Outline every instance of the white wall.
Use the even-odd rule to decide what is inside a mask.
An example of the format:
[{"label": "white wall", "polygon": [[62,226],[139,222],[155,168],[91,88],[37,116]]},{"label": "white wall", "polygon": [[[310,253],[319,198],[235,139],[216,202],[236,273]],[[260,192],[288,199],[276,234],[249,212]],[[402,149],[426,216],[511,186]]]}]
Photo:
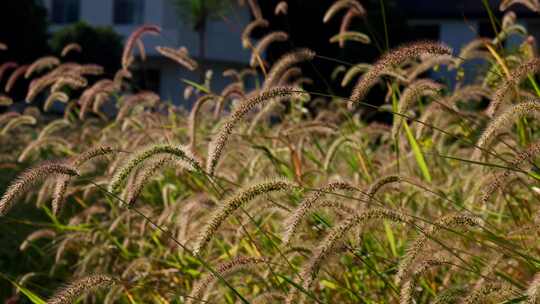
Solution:
[{"label": "white wall", "polygon": [[[175,47],[186,46],[192,55],[198,54],[198,36],[187,23],[179,19],[174,7],[168,0],[145,0],[144,15],[144,22],[161,26],[163,30],[160,37],[144,36],[144,42],[149,56],[157,56],[154,46],[165,45]],[[246,7],[237,7],[227,19],[229,21],[215,21],[209,22],[207,32],[207,59],[214,61],[241,62],[246,63],[249,59],[249,52],[242,49],[240,40],[241,30],[250,20],[250,16]],[[92,25],[101,26],[112,26],[119,33],[126,37],[140,25],[113,25],[113,0],[80,0],[80,19]],[[52,0],[45,0],[44,4],[50,10]],[[52,24],[53,32],[63,26]]]},{"label": "white wall", "polygon": [[[144,15],[144,23],[155,24],[163,28],[160,36],[145,35],[143,39],[148,58],[145,67],[160,70],[160,86],[159,93],[164,100],[172,100],[177,104],[182,104],[189,106],[183,99],[183,90],[186,85],[179,79],[184,78],[195,81],[199,81],[199,72],[191,72],[171,61],[162,57],[155,51],[155,47],[159,45],[174,47],[186,46],[193,57],[197,57],[199,50],[199,42],[197,33],[193,31],[189,24],[180,19],[173,5],[167,0],[145,0]],[[241,31],[250,20],[250,15],[247,7],[236,7],[231,16],[227,16],[227,21],[210,21],[207,27],[206,58],[214,71],[213,89],[218,92],[227,84],[221,74],[227,67],[244,65],[248,64],[250,52],[241,47]],[[113,25],[113,0],[80,0],[80,20],[95,26],[112,26],[116,32],[127,38],[140,24],[128,25]],[[50,11],[52,0],[44,0],[44,4]],[[54,31],[60,29],[63,25],[52,25],[50,30]]]}]

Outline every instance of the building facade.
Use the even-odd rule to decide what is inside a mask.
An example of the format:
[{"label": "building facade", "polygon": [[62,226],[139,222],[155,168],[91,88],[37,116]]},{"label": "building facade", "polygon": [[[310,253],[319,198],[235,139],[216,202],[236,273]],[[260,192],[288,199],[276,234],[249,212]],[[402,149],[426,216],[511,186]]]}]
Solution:
[{"label": "building facade", "polygon": [[[65,26],[78,21],[83,21],[94,26],[110,26],[118,33],[127,38],[135,29],[143,24],[154,24],[162,27],[162,34],[158,36],[145,36],[143,40],[147,54],[147,60],[140,65],[140,70],[151,83],[150,87],[161,95],[163,100],[170,100],[178,104],[184,103],[182,94],[186,84],[181,81],[182,78],[199,82],[200,78],[200,71],[191,72],[160,55],[154,48],[159,45],[171,47],[187,46],[191,56],[196,59],[199,52],[199,40],[198,35],[187,22],[180,19],[176,9],[170,0],[44,0],[43,3],[49,12],[49,16],[51,24],[50,30],[54,32]],[[204,62],[198,61],[204,67],[211,67],[213,72],[212,89],[219,92],[225,85],[227,80],[222,77],[223,70],[232,67],[239,68],[247,65],[250,53],[241,46],[241,32],[243,27],[250,22],[251,16],[247,7],[238,7],[234,6],[229,15],[219,21],[209,21],[207,25],[206,44],[206,53]]]},{"label": "building facade", "polygon": [[[494,37],[493,28],[485,4],[489,5],[492,13],[496,15],[499,19],[502,14],[499,10],[500,0],[487,0],[484,4],[484,0],[447,0],[443,1],[423,0],[397,0],[398,5],[405,14],[409,24],[414,31],[418,31],[418,35],[423,37],[442,41],[448,44],[457,50],[476,37]],[[536,39],[540,39],[540,19],[538,14],[531,11],[518,4],[512,6],[509,10],[514,11],[517,15],[519,23],[525,26]],[[513,42],[517,42],[521,41],[518,36],[514,38]]]}]

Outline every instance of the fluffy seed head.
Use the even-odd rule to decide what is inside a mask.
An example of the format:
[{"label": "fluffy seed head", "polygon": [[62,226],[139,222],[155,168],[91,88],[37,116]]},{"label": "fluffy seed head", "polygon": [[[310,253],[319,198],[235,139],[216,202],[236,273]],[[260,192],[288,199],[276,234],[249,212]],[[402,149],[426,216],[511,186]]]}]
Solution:
[{"label": "fluffy seed head", "polygon": [[404,280],[410,277],[412,268],[416,263],[418,258],[429,240],[434,238],[442,231],[459,227],[473,227],[479,225],[479,220],[471,216],[457,213],[459,214],[451,214],[443,217],[436,221],[422,236],[418,237],[408,249],[406,255],[403,257],[398,266],[398,272],[396,276],[396,281],[397,285],[401,285]]},{"label": "fluffy seed head", "polygon": [[483,187],[482,193],[480,199],[482,203],[486,203],[494,192],[500,187],[507,182],[510,178],[516,172],[510,169],[518,170],[522,169],[524,161],[532,161],[537,154],[540,153],[540,142],[537,142],[530,145],[523,151],[519,153],[509,165],[508,164],[509,169],[505,169],[505,171],[501,173],[496,174],[490,181],[490,183]]},{"label": "fluffy seed head", "polygon": [[0,200],[0,216],[6,215],[9,210],[18,198],[26,193],[29,188],[36,183],[52,175],[57,175],[61,174],[65,175],[74,176],[79,175],[76,169],[66,164],[56,163],[44,163],[22,173],[16,180],[12,182]]},{"label": "fluffy seed head", "polygon": [[[223,263],[216,267],[215,272],[221,277],[225,277],[247,268],[251,268],[259,264],[266,263],[268,260],[264,258],[247,257],[239,256],[228,262]],[[218,276],[214,274],[210,274],[204,277],[195,284],[189,296],[186,301],[186,304],[189,304],[199,302],[198,300],[202,298],[204,292],[214,283],[218,280]]]},{"label": "fluffy seed head", "polygon": [[11,117],[11,118],[7,124],[5,125],[0,133],[1,136],[6,136],[11,130],[23,125],[35,125],[37,122],[36,118],[32,116],[28,115],[20,115],[22,116]]},{"label": "fluffy seed head", "polygon": [[522,81],[530,74],[535,74],[540,72],[540,59],[534,58],[529,61],[522,64],[511,72],[510,77],[496,90],[490,103],[486,110],[486,114],[491,117],[496,116],[502,107],[506,102],[508,98],[509,93],[513,90],[517,88]]},{"label": "fluffy seed head", "polygon": [[16,82],[20,77],[24,75],[29,66],[30,65],[22,65],[24,66],[20,66],[14,70],[14,71],[10,76],[6,84],[5,88],[5,92],[8,93],[9,93],[14,86]]},{"label": "fluffy seed head", "polygon": [[485,149],[488,149],[491,143],[499,133],[507,129],[519,118],[521,118],[527,115],[534,115],[536,118],[540,113],[540,101],[534,99],[517,104],[511,107],[491,121],[490,122],[480,137],[476,145],[477,147],[473,156],[475,159],[479,159]]},{"label": "fluffy seed head", "polygon": [[[303,282],[302,287],[306,290],[310,290],[311,286],[318,274],[322,262],[328,258],[333,253],[339,241],[343,239],[347,233],[349,231],[354,227],[373,219],[386,219],[394,222],[411,223],[411,219],[400,212],[388,209],[380,208],[373,208],[358,214],[352,215],[341,222],[331,230],[322,242],[318,245],[309,261],[305,265],[301,272],[301,277]],[[297,296],[292,292],[288,302],[291,303],[295,296]]]},{"label": "fluffy seed head", "polygon": [[296,185],[286,180],[281,179],[277,179],[255,184],[243,188],[225,201],[213,214],[200,235],[193,251],[196,254],[200,254],[202,250],[206,246],[213,236],[218,230],[221,225],[232,213],[243,205],[251,201],[257,197],[272,192],[289,190],[297,186]]},{"label": "fluffy seed head", "polygon": [[[431,80],[427,79],[420,79],[410,84],[403,92],[399,100],[398,107],[398,113],[405,114],[420,97],[425,96],[436,96],[443,87],[442,85]],[[391,133],[392,139],[396,136],[404,120],[402,116],[396,114],[396,120],[393,125]]]},{"label": "fluffy seed head", "polygon": [[161,32],[161,28],[156,25],[147,24],[141,26],[134,31],[129,37],[126,43],[123,51],[122,60],[122,65],[123,69],[128,69],[131,63],[132,59],[132,55],[131,55],[133,48],[135,44],[142,36],[146,34],[159,35]]},{"label": "fluffy seed head", "polygon": [[189,70],[192,71],[197,70],[198,64],[195,60],[190,57],[188,52],[186,48],[182,47],[177,50],[168,47],[158,46],[157,45],[156,49],[160,54],[166,57],[175,61]]},{"label": "fluffy seed head", "polygon": [[79,53],[82,52],[82,48],[79,44],[75,43],[69,43],[62,49],[61,53],[61,57],[66,57],[70,52],[75,51]]},{"label": "fluffy seed head", "polygon": [[6,62],[0,65],[0,80],[2,80],[4,74],[5,74],[8,69],[17,68],[18,66],[19,65],[15,62],[11,61],[7,62]]},{"label": "fluffy seed head", "polygon": [[366,11],[362,5],[356,0],[338,0],[327,10],[323,18],[323,22],[325,23],[329,22],[332,17],[341,10],[347,8],[351,8],[355,10],[360,16],[364,16],[366,15]]},{"label": "fluffy seed head", "polygon": [[135,168],[148,159],[159,154],[168,154],[182,162],[187,170],[193,170],[202,171],[199,163],[185,147],[168,144],[157,144],[144,148],[139,151],[134,153],[126,162],[114,175],[109,185],[108,190],[112,193],[119,193],[122,184]]},{"label": "fluffy seed head", "polygon": [[269,26],[269,24],[267,20],[263,19],[255,19],[255,20],[248,24],[244,29],[241,36],[242,42],[242,44],[244,48],[248,48],[252,46],[250,38],[251,34],[255,29],[259,27],[263,27],[265,28]]},{"label": "fluffy seed head", "polygon": [[264,83],[264,88],[269,88],[277,84],[283,73],[289,69],[292,65],[297,64],[304,61],[311,61],[315,57],[316,53],[313,51],[303,48],[305,49],[298,49],[284,55],[274,64],[270,70]]},{"label": "fluffy seed head", "polygon": [[69,284],[65,287],[57,291],[51,298],[47,300],[47,304],[69,304],[74,303],[75,300],[83,294],[96,289],[109,287],[117,281],[113,277],[106,275],[98,274],[90,275],[76,280]]},{"label": "fluffy seed head", "polygon": [[285,229],[283,236],[283,240],[284,244],[289,244],[299,225],[301,221],[310,210],[312,210],[317,201],[324,195],[327,193],[331,193],[337,190],[344,190],[351,191],[356,189],[348,183],[339,181],[329,183],[320,190],[313,193],[305,199],[302,202],[285,221],[284,225]]},{"label": "fluffy seed head", "polygon": [[286,41],[290,36],[285,32],[279,31],[275,31],[277,32],[272,32],[263,37],[257,44],[253,50],[252,55],[250,61],[250,67],[256,67],[260,64],[259,60],[263,61],[262,60],[262,56],[265,51],[271,43],[276,42],[281,42]]},{"label": "fluffy seed head", "polygon": [[42,70],[51,68],[59,65],[61,61],[57,58],[53,56],[46,56],[48,57],[43,57],[38,59],[30,65],[26,71],[24,76],[25,78],[29,78],[33,73],[42,71]]},{"label": "fluffy seed head", "polygon": [[401,46],[384,55],[374,64],[372,68],[359,79],[354,89],[350,98],[352,102],[358,102],[362,101],[371,87],[376,84],[384,71],[396,66],[409,59],[415,58],[424,55],[438,56],[445,55],[451,55],[452,49],[446,45],[439,42],[425,41],[420,41]]},{"label": "fluffy seed head", "polygon": [[516,4],[520,4],[528,8],[529,9],[534,12],[540,12],[540,2],[537,0],[504,0],[500,3],[499,10],[501,11],[505,11],[510,7]]},{"label": "fluffy seed head", "polygon": [[288,11],[288,5],[286,1],[280,1],[276,6],[274,12],[275,15],[287,15]]},{"label": "fluffy seed head", "polygon": [[299,93],[297,89],[289,87],[274,87],[276,88],[271,88],[249,98],[242,102],[231,114],[227,121],[223,124],[218,132],[214,137],[209,145],[208,152],[207,169],[207,173],[213,175],[219,159],[228,140],[236,124],[242,120],[244,116],[256,106],[277,97],[288,96],[292,97],[304,94]]},{"label": "fluffy seed head", "polygon": [[47,111],[51,108],[55,101],[59,101],[63,103],[67,103],[69,101],[69,97],[66,93],[62,92],[53,92],[55,93],[51,93],[47,98],[44,104],[44,111]]},{"label": "fluffy seed head", "polygon": [[[345,15],[342,19],[339,32],[339,36],[347,32],[349,32],[349,28],[354,18],[359,17],[365,17],[365,15],[362,15],[356,8],[352,7],[350,7]],[[339,41],[339,45],[342,49],[345,45],[345,39],[340,39]]]},{"label": "fluffy seed head", "polygon": [[536,273],[533,278],[533,279],[530,283],[526,291],[526,294],[528,298],[526,302],[526,304],[535,304],[539,303],[538,299],[540,295],[540,273]]},{"label": "fluffy seed head", "polygon": [[346,31],[338,33],[330,38],[330,43],[338,43],[338,42],[342,44],[347,40],[359,42],[364,44],[368,44],[371,43],[371,39],[365,34],[359,32],[351,31]]}]

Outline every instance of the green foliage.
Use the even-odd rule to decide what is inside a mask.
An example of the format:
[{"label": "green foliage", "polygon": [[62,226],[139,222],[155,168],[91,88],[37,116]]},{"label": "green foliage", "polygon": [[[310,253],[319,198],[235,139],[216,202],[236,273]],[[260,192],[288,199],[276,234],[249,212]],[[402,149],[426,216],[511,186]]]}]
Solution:
[{"label": "green foliage", "polygon": [[120,66],[120,60],[123,48],[122,41],[122,36],[118,34],[110,27],[91,26],[84,22],[78,22],[61,29],[53,34],[51,41],[51,45],[54,52],[59,55],[63,48],[70,43],[78,43],[82,48],[82,53],[72,52],[68,54],[66,60],[76,61],[80,63],[92,63],[102,65],[108,73],[114,73]]},{"label": "green foliage", "polygon": [[234,1],[228,0],[167,0],[172,2],[176,8],[180,17],[183,21],[188,23],[197,31],[204,27],[206,22],[212,20],[221,19],[230,12]]}]

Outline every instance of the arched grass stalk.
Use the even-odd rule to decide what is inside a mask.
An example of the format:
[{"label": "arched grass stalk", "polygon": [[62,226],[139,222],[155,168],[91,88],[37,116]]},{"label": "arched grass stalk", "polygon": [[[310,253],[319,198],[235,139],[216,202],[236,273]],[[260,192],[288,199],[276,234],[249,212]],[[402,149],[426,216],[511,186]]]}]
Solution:
[{"label": "arched grass stalk", "polygon": [[304,48],[302,49],[298,49],[284,55],[276,62],[272,66],[266,78],[264,83],[263,88],[266,89],[270,88],[278,84],[278,82],[282,75],[292,66],[301,62],[306,61],[312,61],[316,54],[314,51]]},{"label": "arched grass stalk", "polygon": [[389,184],[396,183],[407,183],[425,191],[429,191],[430,193],[437,194],[436,192],[429,190],[430,187],[423,182],[413,177],[409,177],[400,175],[391,174],[389,175],[383,176],[379,178],[369,185],[364,194],[366,197],[366,203],[369,208],[375,199],[375,195],[385,186]]},{"label": "arched grass stalk", "polygon": [[118,281],[109,275],[97,274],[94,275],[90,275],[76,280],[72,282],[65,287],[57,291],[51,298],[47,300],[47,304],[69,304],[73,303],[82,295],[96,289],[110,287]]},{"label": "arched grass stalk", "polygon": [[47,56],[38,59],[31,64],[25,72],[24,76],[27,80],[33,73],[38,73],[46,69],[49,69],[59,65],[61,61],[57,58],[53,56]]},{"label": "arched grass stalk", "polygon": [[61,149],[69,149],[70,145],[69,142],[59,137],[48,137],[42,138],[36,140],[32,142],[28,145],[26,147],[22,152],[17,160],[19,162],[23,162],[27,161],[33,152],[47,146],[53,146],[57,147]]},{"label": "arched grass stalk", "polygon": [[24,75],[26,71],[29,67],[29,65],[24,65],[17,67],[10,76],[7,81],[4,89],[6,93],[8,93],[12,90],[16,83],[18,79]]},{"label": "arched grass stalk", "polygon": [[417,42],[413,42],[397,48],[384,55],[375,63],[371,69],[360,78],[354,88],[350,98],[354,104],[355,103],[362,101],[367,94],[370,88],[378,82],[380,77],[385,70],[389,70],[409,59],[412,59],[426,54],[434,56],[449,55],[452,53],[452,49],[446,45],[438,42],[426,41],[421,41]]},{"label": "arched grass stalk", "polygon": [[[353,6],[351,6],[347,11],[347,12],[342,19],[341,22],[339,33],[338,35],[342,35],[345,33],[350,32],[349,29],[354,18],[365,18],[365,12],[362,12]],[[339,41],[339,45],[342,49],[345,45],[345,40],[343,36]]]},{"label": "arched grass stalk", "polygon": [[[370,220],[377,219],[386,219],[394,222],[398,222],[412,224],[412,219],[401,212],[382,208],[373,208],[351,216],[341,222],[331,230],[322,242],[318,246],[315,250],[313,255],[303,268],[301,272],[302,284],[302,288],[309,291],[314,281],[318,275],[320,267],[325,260],[336,251],[336,247],[339,241],[342,240],[349,231],[356,226],[363,224]],[[293,291],[288,298],[286,303],[294,303],[297,293]]]},{"label": "arched grass stalk", "polygon": [[80,53],[82,52],[82,48],[79,44],[75,43],[69,43],[62,49],[61,53],[61,57],[65,57],[70,53],[74,51]]},{"label": "arched grass stalk", "polygon": [[288,5],[286,1],[281,1],[275,6],[274,13],[276,15],[287,15],[288,11]]},{"label": "arched grass stalk", "polygon": [[537,0],[504,0],[500,2],[499,10],[501,11],[505,11],[510,7],[517,4],[520,4],[535,12],[540,12],[540,2]]},{"label": "arched grass stalk", "polygon": [[[98,147],[91,149],[80,154],[71,160],[69,161],[74,168],[78,169],[88,161],[93,159],[97,157],[103,156],[117,152],[113,147],[109,146],[98,146]],[[53,191],[52,208],[53,214],[57,215],[60,211],[64,202],[65,196],[70,180],[70,176],[60,176],[57,177],[55,186]]]},{"label": "arched grass stalk", "polygon": [[488,282],[484,284],[481,288],[477,290],[473,290],[469,295],[462,299],[461,303],[465,304],[469,304],[484,303],[488,300],[493,300],[497,303],[503,303],[515,296],[519,295],[519,291],[508,283],[500,281],[496,281],[494,282]]},{"label": "arched grass stalk", "polygon": [[[174,243],[192,256],[201,263],[204,268],[208,270],[229,288],[232,292],[236,294],[244,304],[249,304],[249,302],[226,280],[204,260],[188,248],[174,237],[170,232],[159,225],[150,218],[136,208],[132,206],[130,209],[143,218],[147,222],[166,236],[167,238],[171,239]],[[127,203],[121,199],[118,195],[109,191],[105,188],[91,181],[89,182],[98,188],[98,189],[102,191],[107,195],[117,200],[123,205],[127,205]]]},{"label": "arched grass stalk", "polygon": [[232,196],[224,201],[222,205],[210,216],[210,218],[202,232],[198,235],[198,240],[193,250],[194,254],[199,255],[206,246],[222,224],[234,211],[261,195],[267,194],[273,192],[290,190],[298,186],[286,180],[279,179],[254,184],[243,188],[239,190]]},{"label": "arched grass stalk", "polygon": [[410,304],[415,303],[413,298],[417,285],[417,281],[420,276],[427,271],[432,267],[444,265],[447,261],[436,259],[431,259],[423,261],[419,266],[417,266],[412,275],[402,286],[400,293],[400,304]]},{"label": "arched grass stalk", "polygon": [[540,295],[540,273],[536,273],[534,276],[527,289],[526,292],[527,297],[526,304],[535,304],[540,303],[539,299]]},{"label": "arched grass stalk", "polygon": [[514,90],[519,90],[518,85],[528,77],[528,75],[534,75],[540,71],[540,59],[535,58],[531,60],[522,64],[512,71],[508,79],[496,90],[490,103],[486,110],[486,114],[492,117],[497,115],[501,108],[507,100],[509,92],[515,92]]},{"label": "arched grass stalk", "polygon": [[241,37],[243,47],[246,48],[252,47],[251,39],[250,38],[251,34],[255,29],[259,27],[263,27],[265,28],[269,26],[269,24],[267,20],[260,18],[258,18],[253,21],[246,26],[243,31]]},{"label": "arched grass stalk", "polygon": [[280,31],[277,31],[270,33],[263,37],[257,44],[253,49],[252,54],[250,61],[250,67],[256,67],[260,64],[262,64],[262,58],[261,60],[263,54],[270,45],[275,42],[283,42],[288,40],[289,36],[286,32]]},{"label": "arched grass stalk", "polygon": [[54,238],[57,234],[55,230],[49,229],[40,229],[33,232],[27,236],[21,245],[20,244],[19,250],[22,251],[26,250],[31,244],[34,241],[43,238]]},{"label": "arched grass stalk", "polygon": [[537,154],[540,153],[540,142],[536,142],[528,146],[523,152],[519,153],[504,172],[495,174],[491,181],[487,186],[483,188],[480,198],[483,203],[487,203],[489,199],[498,188],[504,185],[515,172],[517,170],[522,170],[525,161],[532,161]]},{"label": "arched grass stalk", "polygon": [[161,28],[156,25],[147,24],[141,26],[134,31],[129,37],[124,47],[122,58],[122,65],[123,69],[128,69],[132,62],[132,50],[136,42],[145,34],[159,35],[161,32]]},{"label": "arched grass stalk", "polygon": [[288,245],[296,232],[301,221],[309,211],[313,209],[314,206],[317,202],[324,194],[329,192],[333,192],[337,190],[341,190],[352,191],[356,189],[355,187],[346,182],[340,181],[335,181],[337,182],[332,182],[323,187],[320,191],[315,191],[301,202],[300,204],[284,222],[285,231],[284,231],[282,239],[284,244]]},{"label": "arched grass stalk", "polygon": [[356,0],[338,0],[333,3],[327,10],[323,18],[323,22],[326,23],[330,21],[340,10],[348,8],[351,8],[358,12],[361,16],[365,16],[366,15],[366,11],[364,7]]},{"label": "arched grass stalk", "polygon": [[540,115],[540,104],[538,100],[532,99],[518,104],[509,108],[490,122],[478,140],[476,146],[481,149],[475,151],[472,159],[479,160],[483,150],[487,149],[491,143],[499,133],[507,129],[518,119],[528,115],[532,115],[536,116]]},{"label": "arched grass stalk", "polygon": [[131,174],[133,170],[148,159],[159,154],[168,154],[179,160],[185,166],[184,168],[188,170],[203,172],[199,163],[191,154],[187,149],[181,146],[174,146],[170,144],[155,144],[140,150],[130,157],[126,162],[114,175],[109,185],[108,189],[111,193],[118,194],[121,186],[129,175]]},{"label": "arched grass stalk", "polygon": [[335,35],[330,38],[330,43],[342,43],[342,41],[352,41],[359,42],[363,44],[369,44],[371,43],[371,39],[365,34],[358,32],[351,31],[347,31],[345,32],[339,33]]},{"label": "arched grass stalk", "polygon": [[224,148],[234,128],[243,118],[247,114],[256,106],[277,97],[290,96],[290,97],[302,95],[296,89],[288,87],[276,87],[267,90],[248,98],[237,107],[231,114],[222,126],[218,132],[213,138],[209,145],[208,151],[207,168],[207,173],[212,176],[223,151]]},{"label": "arched grass stalk", "polygon": [[[252,268],[260,264],[269,262],[264,258],[259,258],[247,257],[239,256],[228,262],[223,263],[218,266],[215,271],[221,276],[224,277],[228,276],[243,270]],[[196,303],[200,299],[201,299],[205,291],[213,285],[218,279],[217,275],[211,274],[203,278],[195,284],[188,298],[187,299],[186,304]]]},{"label": "arched grass stalk", "polygon": [[138,175],[136,180],[130,184],[126,187],[124,196],[127,203],[127,207],[132,206],[138,198],[144,187],[148,182],[151,177],[157,173],[155,172],[165,165],[173,159],[169,157],[163,157],[158,159],[150,165],[144,167]]},{"label": "arched grass stalk", "polygon": [[216,98],[215,96],[211,95],[204,95],[198,99],[194,104],[190,112],[188,120],[189,147],[190,147],[192,151],[195,151],[196,143],[196,135],[199,112],[205,103],[212,100]]},{"label": "arched grass stalk", "polygon": [[45,162],[24,172],[13,182],[10,185],[0,200],[0,216],[5,216],[17,199],[21,196],[25,194],[32,185],[53,175],[60,175],[77,176],[79,174],[75,168],[66,164],[59,163]]},{"label": "arched grass stalk", "polygon": [[181,47],[181,48],[177,50],[168,47],[158,46],[157,45],[156,50],[162,55],[177,62],[177,63],[191,71],[195,71],[198,67],[198,63],[193,59],[189,55],[188,51],[185,47]]},{"label": "arched grass stalk", "polygon": [[[427,79],[420,79],[408,85],[399,99],[397,112],[404,114],[408,111],[419,98],[425,96],[430,96],[432,97],[437,96],[438,92],[444,87],[442,85],[431,80]],[[404,120],[401,116],[396,116],[395,115],[396,119],[393,124],[391,134],[392,138],[396,137],[401,126]]]},{"label": "arched grass stalk", "polygon": [[470,216],[457,213],[445,216],[436,221],[430,228],[429,230],[424,233],[419,237],[409,246],[405,255],[401,260],[398,266],[398,271],[396,275],[396,284],[401,285],[404,279],[410,278],[412,269],[417,262],[417,258],[420,257],[422,252],[430,239],[435,238],[441,231],[458,227],[473,227],[479,225],[479,220]]},{"label": "arched grass stalk", "polygon": [[44,104],[44,111],[49,111],[50,109],[53,105],[55,101],[59,101],[63,103],[67,103],[69,100],[69,96],[63,92],[56,92],[49,95]]}]

